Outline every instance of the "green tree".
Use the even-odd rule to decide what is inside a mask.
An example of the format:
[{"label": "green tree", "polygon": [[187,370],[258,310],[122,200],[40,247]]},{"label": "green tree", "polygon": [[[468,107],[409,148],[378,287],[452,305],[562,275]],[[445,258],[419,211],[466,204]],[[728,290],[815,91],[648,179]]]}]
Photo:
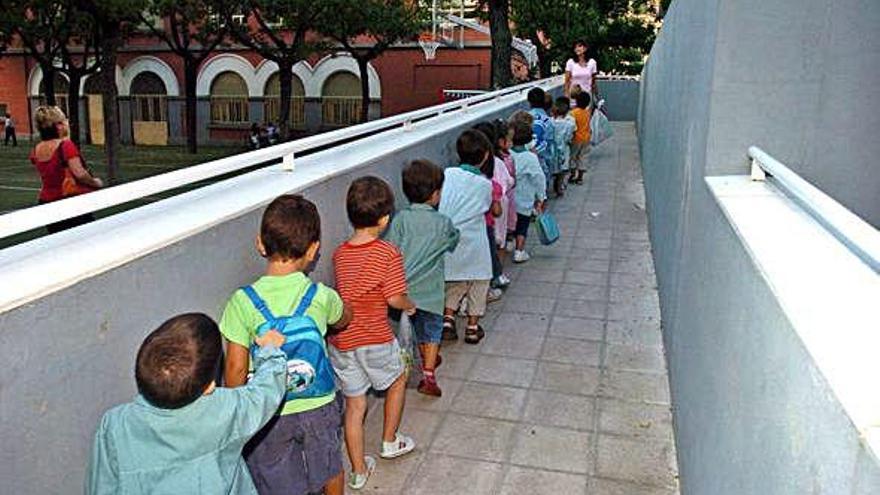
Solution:
[{"label": "green tree", "polygon": [[225,18],[215,13],[225,8],[225,4],[220,1],[188,0],[151,0],[148,9],[140,15],[141,24],[163,42],[183,61],[184,71],[185,123],[187,139],[187,148],[190,153],[197,153],[197,103],[196,86],[199,66],[213,51],[224,43],[229,31]]},{"label": "green tree", "polygon": [[417,2],[410,0],[324,0],[327,8],[317,24],[319,32],[342,46],[358,64],[360,79],[362,100],[360,121],[364,122],[368,119],[369,101],[368,63],[378,57],[394,44],[405,39],[416,37],[427,25]]},{"label": "green tree", "polygon": [[[223,14],[234,38],[244,45],[252,49],[264,58],[275,62],[279,66],[280,104],[279,131],[283,138],[289,137],[293,66],[321,47],[321,43],[308,38],[307,35],[315,30],[316,22],[327,7],[328,2],[313,0],[243,0],[225,8]],[[248,22],[235,23],[231,17],[238,13],[244,13]]]}]

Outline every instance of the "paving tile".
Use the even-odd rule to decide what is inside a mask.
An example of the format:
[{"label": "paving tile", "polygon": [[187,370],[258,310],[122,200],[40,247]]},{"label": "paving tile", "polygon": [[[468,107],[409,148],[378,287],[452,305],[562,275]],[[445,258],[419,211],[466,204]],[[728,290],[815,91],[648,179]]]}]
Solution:
[{"label": "paving tile", "polygon": [[612,399],[599,399],[599,431],[635,437],[656,437],[669,439],[673,437],[672,414],[669,406],[616,400]]},{"label": "paving tile", "polygon": [[516,438],[510,462],[517,465],[576,473],[590,474],[594,463],[592,442],[594,438],[591,434],[572,430],[551,427],[522,425],[517,426],[515,433]]},{"label": "paving tile", "polygon": [[482,354],[496,355],[527,359],[536,359],[540,356],[542,343],[544,339],[543,336],[536,336],[522,333],[510,332],[490,332],[479,346],[480,350]]},{"label": "paving tile", "polygon": [[528,404],[526,408],[524,419],[529,422],[539,424],[581,430],[592,430],[595,415],[594,404],[596,398],[538,390],[531,390],[529,394]]},{"label": "paving tile", "polygon": [[479,460],[499,462],[503,460],[505,452],[515,428],[515,423],[491,419],[449,413],[440,428],[429,450],[433,453],[437,453],[453,455]]},{"label": "paving tile", "polygon": [[510,468],[504,479],[501,490],[501,495],[585,495],[588,480],[586,476],[518,467]]},{"label": "paving tile", "polygon": [[607,289],[606,285],[592,285],[570,284],[564,283],[559,285],[558,298],[562,299],[579,300],[607,301]]},{"label": "paving tile", "polygon": [[[421,451],[426,450],[431,441],[443,417],[440,413],[411,408],[406,408],[404,412],[399,430],[414,439],[417,445],[417,449]],[[383,422],[383,409],[380,403],[375,409],[369,412],[365,426],[365,452],[377,457],[380,450]]]},{"label": "paving tile", "polygon": [[442,388],[443,381],[449,378],[463,379],[466,378],[468,372],[479,355],[475,353],[445,352],[441,352],[442,360],[441,367],[435,372]]},{"label": "paving tile", "polygon": [[678,493],[676,489],[647,486],[607,479],[597,478],[590,478],[588,482],[588,493],[591,495],[674,495]]},{"label": "paving tile", "polygon": [[612,370],[607,370],[603,375],[599,390],[600,396],[665,404],[669,404],[669,389],[666,374],[642,373]]},{"label": "paving tile", "polygon": [[507,357],[502,357],[483,355],[477,361],[469,376],[470,380],[480,382],[521,387],[528,387],[532,380],[537,366],[536,361],[518,359]]},{"label": "paving tile", "polygon": [[556,337],[584,340],[602,341],[604,337],[604,320],[600,319],[580,318],[575,318],[559,316],[554,316],[551,322],[549,336]]},{"label": "paving tile", "polygon": [[[392,461],[379,460],[378,455],[373,455],[377,460],[377,467],[364,488],[358,491],[352,490],[346,486],[345,493],[349,495],[361,494],[376,495],[398,495],[404,488],[407,480],[423,462],[428,454],[421,452],[418,445],[415,451],[407,455]],[[345,473],[351,473],[350,467],[346,458]]]},{"label": "paving tile", "polygon": [[524,280],[519,283],[512,283],[505,293],[505,298],[510,298],[519,299],[524,297],[532,297],[536,296],[541,297],[555,298],[561,284],[550,282],[537,282]]},{"label": "paving tile", "polygon": [[536,296],[526,297],[509,297],[506,293],[503,300],[503,308],[504,312],[514,312],[530,314],[551,315],[556,304],[556,298],[534,297]]},{"label": "paving tile", "polygon": [[464,384],[461,391],[454,400],[451,408],[453,412],[475,416],[481,416],[498,419],[513,420],[518,419],[526,402],[527,393],[526,389],[468,382]]},{"label": "paving tile", "polygon": [[[549,270],[544,270],[530,267],[522,272],[519,279],[519,283],[544,282],[553,282],[558,283],[563,281],[564,272],[563,269]],[[535,263],[539,263],[541,261],[536,259]]]},{"label": "paving tile", "polygon": [[606,317],[607,303],[603,301],[577,300],[560,299],[557,301],[555,314],[560,316],[569,317],[573,317],[603,319]]},{"label": "paving tile", "polygon": [[410,495],[445,495],[454,494],[487,495],[493,494],[495,485],[500,482],[503,472],[502,464],[448,457],[448,456],[437,455],[431,457],[428,462],[424,462],[412,478],[410,486],[403,493]]},{"label": "paving tile", "polygon": [[443,396],[438,398],[424,395],[419,393],[414,389],[407,389],[406,394],[406,410],[413,409],[418,409],[430,411],[445,411],[449,409],[455,396],[459,391],[464,383],[460,379],[444,378],[442,368],[438,375],[438,382],[443,391]]},{"label": "paving tile", "polygon": [[550,321],[550,316],[529,314],[513,312],[506,312],[498,317],[493,328],[500,333],[520,333],[538,337],[546,334]]},{"label": "paving tile", "polygon": [[539,362],[532,387],[536,389],[540,389],[580,395],[591,395],[596,394],[600,383],[600,369],[595,367],[547,362]]},{"label": "paving tile", "polygon": [[671,439],[662,440],[649,438],[632,439],[621,437],[616,437],[600,434],[598,440],[598,454],[596,474],[600,476],[630,481],[641,484],[671,488],[675,487],[677,472],[676,468],[675,451]]},{"label": "paving tile", "polygon": [[610,277],[610,284],[614,287],[643,288],[656,288],[656,281],[653,274],[648,274],[636,275],[629,273],[622,273],[612,271]]},{"label": "paving tile", "polygon": [[543,350],[541,356],[541,361],[547,361],[590,366],[600,366],[600,359],[601,343],[589,341],[561,338],[549,337],[545,341]]},{"label": "paving tile", "polygon": [[666,368],[664,355],[661,347],[655,346],[608,344],[606,348],[605,361],[604,365],[609,368],[621,370],[638,371],[651,371],[661,373],[665,372]]},{"label": "paving tile", "polygon": [[658,321],[643,322],[629,321],[608,321],[606,325],[606,340],[609,342],[627,344],[636,344],[648,346],[658,346],[662,345],[662,335],[660,329],[660,325]]},{"label": "paving tile", "polygon": [[641,301],[613,302],[609,304],[608,313],[609,319],[617,320],[628,319],[647,320],[651,319],[660,321],[660,311],[658,303],[650,299],[646,299]]},{"label": "paving tile", "polygon": [[575,271],[571,270],[564,273],[564,282],[567,284],[575,284],[599,286],[603,286],[608,284],[608,272]]}]

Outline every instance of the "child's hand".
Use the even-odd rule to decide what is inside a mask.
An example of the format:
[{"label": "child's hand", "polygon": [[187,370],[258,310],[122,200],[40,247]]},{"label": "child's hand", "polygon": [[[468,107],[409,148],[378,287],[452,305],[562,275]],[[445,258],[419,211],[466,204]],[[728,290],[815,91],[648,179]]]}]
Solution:
[{"label": "child's hand", "polygon": [[255,343],[260,347],[274,347],[279,348],[286,342],[286,338],[282,334],[275,330],[270,330],[262,336],[257,336],[255,339]]},{"label": "child's hand", "polygon": [[411,316],[415,315],[415,314],[417,310],[416,306],[412,306],[412,307],[405,310],[404,311],[406,315]]}]

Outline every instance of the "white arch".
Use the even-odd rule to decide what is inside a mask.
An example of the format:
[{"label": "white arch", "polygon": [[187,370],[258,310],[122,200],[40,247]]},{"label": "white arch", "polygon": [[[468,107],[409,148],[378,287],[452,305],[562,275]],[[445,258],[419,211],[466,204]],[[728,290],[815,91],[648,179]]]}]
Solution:
[{"label": "white arch", "polygon": [[[264,94],[266,85],[269,80],[279,69],[276,62],[268,60],[263,60],[255,70],[255,84],[258,84],[260,91],[260,95]],[[292,71],[299,79],[302,84],[305,91],[305,97],[316,97],[320,95],[310,95],[305,82],[310,79],[312,75],[312,70],[309,64],[303,60],[294,65]]]},{"label": "white arch", "polygon": [[177,77],[173,70],[166,62],[159,58],[154,56],[140,56],[130,61],[122,71],[122,83],[119,89],[121,97],[131,94],[131,86],[136,76],[144,72],[151,72],[160,78],[163,82],[165,86],[167,96],[180,96],[180,90]]},{"label": "white arch", "polygon": [[257,72],[253,65],[246,59],[236,54],[220,54],[210,59],[204,64],[199,73],[197,80],[197,88],[196,92],[198,96],[209,96],[212,82],[220,73],[230,71],[240,75],[247,85],[248,91],[250,97],[260,97],[263,93],[263,86],[260,85],[257,76]]},{"label": "white arch", "polygon": [[[326,56],[318,62],[312,72],[311,77],[306,85],[306,95],[311,96],[320,97],[322,93],[323,87],[328,78],[337,72],[343,71],[352,73],[359,78],[360,76],[357,63],[347,52],[340,52],[335,54]],[[381,82],[378,73],[372,65],[368,64],[368,74],[370,99],[381,99]]]},{"label": "white arch", "polygon": [[[28,97],[36,97],[41,96],[40,86],[43,78],[43,73],[41,67],[38,65],[32,69],[28,79]],[[120,96],[124,96],[128,94],[128,88],[122,86],[122,72],[117,64],[116,69],[116,83]],[[86,82],[91,76],[87,76],[80,81],[80,94],[84,95],[84,87]],[[65,74],[59,73],[60,76],[69,80]]]}]

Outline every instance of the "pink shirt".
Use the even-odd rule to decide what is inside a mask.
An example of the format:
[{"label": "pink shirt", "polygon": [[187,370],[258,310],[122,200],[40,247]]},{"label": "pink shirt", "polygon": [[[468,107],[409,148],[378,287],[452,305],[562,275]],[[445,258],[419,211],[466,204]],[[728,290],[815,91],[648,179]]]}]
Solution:
[{"label": "pink shirt", "polygon": [[585,66],[578,63],[573,59],[569,59],[566,64],[564,71],[570,73],[571,89],[576,85],[580,86],[582,90],[592,93],[592,76],[598,72],[597,67],[597,62],[593,59],[589,59]]},{"label": "pink shirt", "polygon": [[[491,181],[492,185],[492,202],[500,202],[503,196],[503,190],[501,185],[494,179]],[[495,223],[495,218],[491,212],[491,205],[489,210],[486,214],[486,224],[490,227],[494,227]]]}]

